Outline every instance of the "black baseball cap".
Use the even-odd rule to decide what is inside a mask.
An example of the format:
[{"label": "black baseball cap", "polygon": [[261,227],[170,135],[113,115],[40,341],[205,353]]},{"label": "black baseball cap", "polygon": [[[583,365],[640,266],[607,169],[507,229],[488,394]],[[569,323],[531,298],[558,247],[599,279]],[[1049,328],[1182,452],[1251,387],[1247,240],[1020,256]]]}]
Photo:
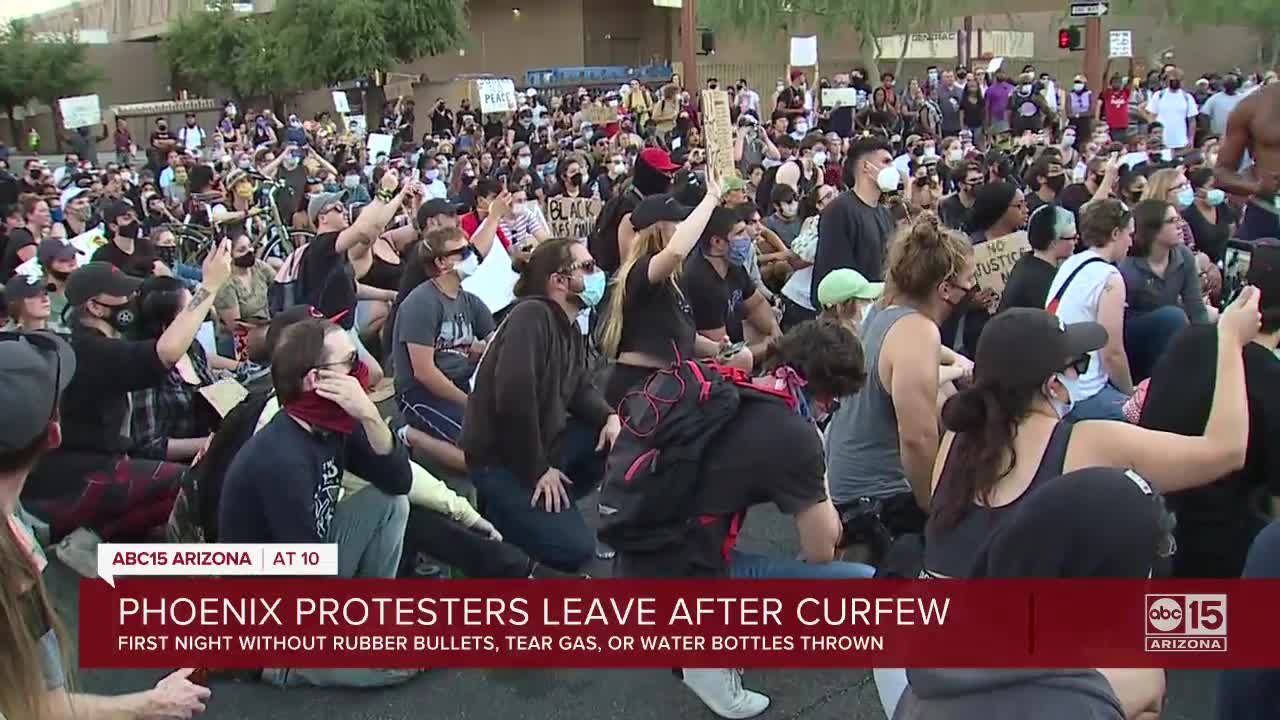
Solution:
[{"label": "black baseball cap", "polygon": [[416,214],[416,223],[418,228],[425,227],[426,223],[430,218],[442,215],[457,215],[463,207],[457,204],[452,203],[444,199],[437,198],[428,201],[419,208]]},{"label": "black baseball cap", "polygon": [[49,238],[42,241],[38,247],[37,253],[38,263],[46,270],[52,262],[59,260],[74,260],[80,252],[75,247],[58,238]]},{"label": "black baseball cap", "polygon": [[119,218],[135,210],[133,205],[130,201],[122,199],[117,199],[105,202],[101,210],[101,214],[105,223],[116,223]]},{"label": "black baseball cap", "polygon": [[0,396],[4,397],[6,409],[5,420],[0,426],[0,452],[11,452],[28,447],[45,429],[55,414],[58,397],[71,381],[76,369],[75,354],[69,344],[52,333],[44,331],[23,332],[0,332]]},{"label": "black baseball cap", "polygon": [[6,303],[34,297],[47,293],[47,288],[40,277],[29,277],[20,274],[16,274],[7,281],[4,287],[4,299]]},{"label": "black baseball cap", "polygon": [[649,227],[658,222],[680,222],[686,219],[692,212],[692,208],[678,202],[671,193],[650,196],[641,201],[631,215],[632,226],[637,230],[642,230]]},{"label": "black baseball cap", "polygon": [[1012,308],[997,315],[987,323],[980,338],[975,359],[974,376],[977,382],[988,382],[1010,387],[1024,387],[1042,382],[1051,375],[1064,369],[1073,361],[1104,346],[1108,338],[1106,330],[1099,323],[1089,322],[1065,324],[1055,315],[1044,310],[1032,308]]},{"label": "black baseball cap", "polygon": [[108,262],[97,261],[88,263],[73,271],[66,282],[65,295],[69,305],[78,306],[98,295],[103,294],[123,297],[132,295],[139,287],[142,281],[138,278],[126,274]]}]

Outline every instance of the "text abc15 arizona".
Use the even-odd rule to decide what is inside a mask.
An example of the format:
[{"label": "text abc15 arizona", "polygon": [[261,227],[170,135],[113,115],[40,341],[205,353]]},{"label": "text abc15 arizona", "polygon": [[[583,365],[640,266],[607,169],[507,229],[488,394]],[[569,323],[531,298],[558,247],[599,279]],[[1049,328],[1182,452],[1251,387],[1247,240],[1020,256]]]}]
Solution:
[{"label": "text abc15 arizona", "polygon": [[1149,651],[1168,652],[1225,652],[1227,648],[1227,594],[1171,594],[1163,595],[1147,594],[1145,598],[1146,615],[1145,630],[1145,649]]}]

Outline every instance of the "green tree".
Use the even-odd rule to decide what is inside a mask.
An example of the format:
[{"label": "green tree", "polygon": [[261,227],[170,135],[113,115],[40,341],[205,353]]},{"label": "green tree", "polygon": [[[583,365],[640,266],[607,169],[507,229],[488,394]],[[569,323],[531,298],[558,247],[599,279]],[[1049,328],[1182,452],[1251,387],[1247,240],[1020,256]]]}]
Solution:
[{"label": "green tree", "polygon": [[242,104],[249,97],[271,95],[274,104],[275,97],[291,90],[285,63],[285,55],[279,34],[269,18],[245,15],[234,10],[228,2],[219,2],[181,17],[164,39],[164,50],[169,60],[184,78],[204,85],[202,91],[211,92],[214,87],[229,94]]},{"label": "green tree", "polygon": [[1167,46],[1160,40],[1167,40],[1169,31],[1176,28],[1190,31],[1199,27],[1229,25],[1248,27],[1257,34],[1263,47],[1269,48],[1268,65],[1273,67],[1280,62],[1280,4],[1273,0],[1163,0],[1152,7],[1150,0],[1121,0],[1115,9],[1123,13],[1136,13],[1144,16],[1157,15],[1157,21],[1152,28],[1152,47],[1149,59],[1150,68],[1160,68],[1163,53],[1177,48]]},{"label": "green tree", "polygon": [[25,23],[20,20],[13,20],[0,28],[0,105],[8,115],[10,132],[15,145],[21,145],[20,129],[16,116],[16,109],[34,98],[34,86],[31,81],[32,69],[35,57],[35,44]]},{"label": "green tree", "polygon": [[[62,33],[43,38],[33,44],[32,70],[30,76],[32,95],[50,107],[53,116],[55,131],[55,145],[60,153],[63,143],[63,131],[61,114],[58,98],[86,94],[103,76],[97,67],[89,64],[86,59],[87,47],[79,41],[74,33]],[[90,133],[97,133],[99,128],[89,128]]]},{"label": "green tree", "polygon": [[[918,30],[921,22],[936,19],[940,10],[958,3],[946,0],[701,0],[698,6],[700,19],[713,26],[721,26],[750,31],[759,30],[776,32],[783,27],[812,26],[829,34],[846,33],[853,27],[858,33],[860,50],[869,73],[874,77],[880,74],[878,36],[895,32],[909,33]],[[902,58],[898,58],[898,69],[900,73]]]}]

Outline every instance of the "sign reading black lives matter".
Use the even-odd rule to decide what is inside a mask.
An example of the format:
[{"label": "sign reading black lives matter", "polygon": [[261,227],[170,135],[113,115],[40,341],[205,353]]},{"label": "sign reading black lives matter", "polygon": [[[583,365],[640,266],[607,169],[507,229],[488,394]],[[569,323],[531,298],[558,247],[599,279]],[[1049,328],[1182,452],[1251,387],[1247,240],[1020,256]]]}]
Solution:
[{"label": "sign reading black lives matter", "polygon": [[586,239],[593,227],[600,208],[600,202],[591,198],[574,198],[561,196],[547,199],[547,217],[552,237]]},{"label": "sign reading black lives matter", "polygon": [[1020,231],[1001,237],[985,241],[974,246],[977,282],[982,289],[994,291],[997,295],[1002,295],[1012,268],[1021,256],[1031,250],[1026,231]]}]

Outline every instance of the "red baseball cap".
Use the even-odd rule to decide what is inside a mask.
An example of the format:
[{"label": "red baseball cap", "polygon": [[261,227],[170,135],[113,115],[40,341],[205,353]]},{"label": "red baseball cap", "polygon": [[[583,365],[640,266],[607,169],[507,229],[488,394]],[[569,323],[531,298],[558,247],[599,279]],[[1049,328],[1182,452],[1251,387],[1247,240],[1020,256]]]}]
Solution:
[{"label": "red baseball cap", "polygon": [[673,172],[681,168],[681,166],[673,162],[667,152],[659,148],[651,147],[641,151],[639,155],[639,159],[659,172]]}]

